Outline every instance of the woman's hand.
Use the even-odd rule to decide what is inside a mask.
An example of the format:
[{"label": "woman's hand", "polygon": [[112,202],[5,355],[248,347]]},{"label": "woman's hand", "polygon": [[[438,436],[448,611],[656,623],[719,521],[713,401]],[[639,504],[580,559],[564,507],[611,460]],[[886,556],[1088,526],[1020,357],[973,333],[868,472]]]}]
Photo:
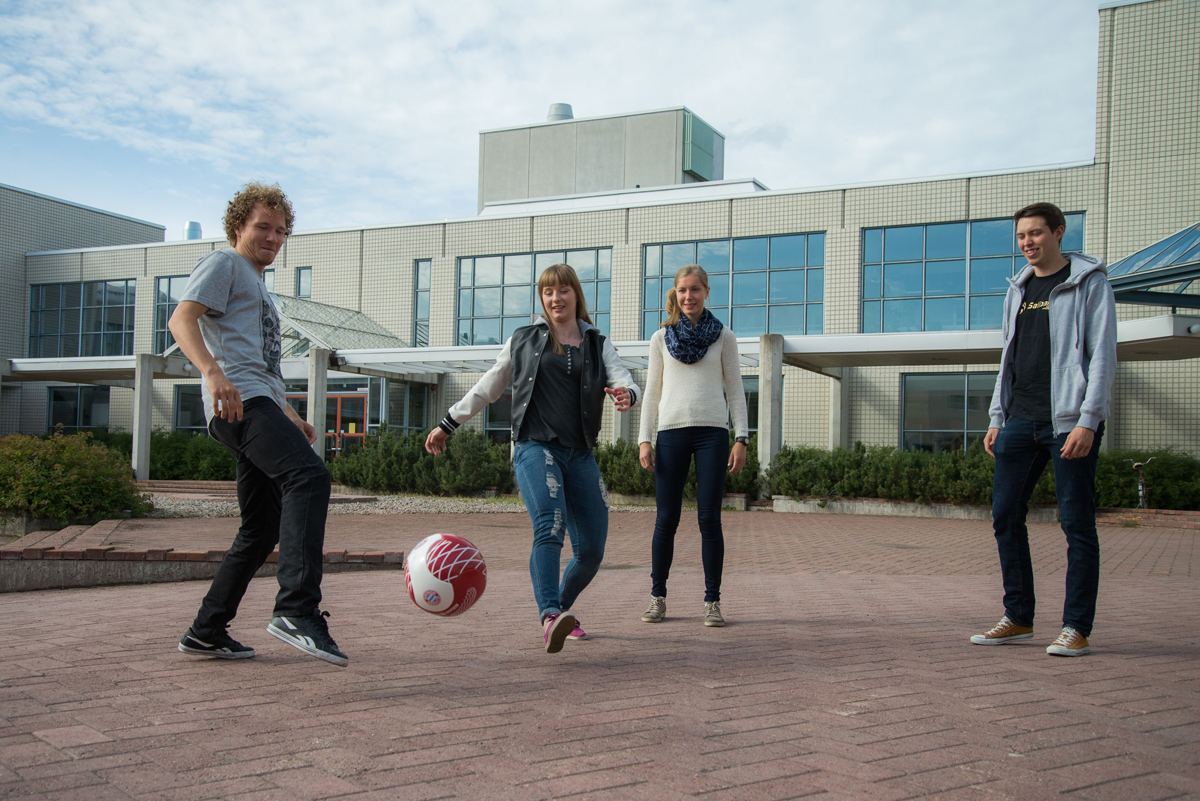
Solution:
[{"label": "woman's hand", "polygon": [[729,473],[736,473],[745,466],[747,449],[745,444],[740,442],[735,442],[731,450],[728,461]]},{"label": "woman's hand", "polygon": [[647,470],[654,471],[654,454],[652,446],[649,442],[642,442],[639,446],[639,460],[642,467]]},{"label": "woman's hand", "polygon": [[623,412],[628,411],[631,407],[631,395],[628,388],[623,387],[615,389],[605,388],[604,392],[613,398],[616,411]]},{"label": "woman's hand", "polygon": [[449,435],[440,427],[434,427],[430,432],[427,438],[425,445],[426,450],[431,454],[436,456],[444,452],[446,447],[446,441]]}]

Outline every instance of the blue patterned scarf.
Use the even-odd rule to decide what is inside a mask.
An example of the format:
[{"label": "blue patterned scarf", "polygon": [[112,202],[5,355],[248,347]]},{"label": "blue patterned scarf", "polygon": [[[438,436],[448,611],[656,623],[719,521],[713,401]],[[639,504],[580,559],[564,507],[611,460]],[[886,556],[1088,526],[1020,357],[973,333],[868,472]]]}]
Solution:
[{"label": "blue patterned scarf", "polygon": [[705,309],[696,325],[693,326],[689,318],[681,313],[677,324],[665,326],[665,344],[671,356],[682,363],[689,364],[696,363],[704,357],[708,349],[721,335],[723,325],[709,310]]}]

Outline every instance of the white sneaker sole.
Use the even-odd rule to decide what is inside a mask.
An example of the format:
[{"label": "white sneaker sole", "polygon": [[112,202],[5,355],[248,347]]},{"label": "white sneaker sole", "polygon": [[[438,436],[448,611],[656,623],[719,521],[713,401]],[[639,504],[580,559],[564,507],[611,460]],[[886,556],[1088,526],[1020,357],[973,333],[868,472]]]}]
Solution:
[{"label": "white sneaker sole", "polygon": [[348,659],[331,654],[320,650],[315,647],[276,627],[269,623],[267,629],[270,634],[303,652],[329,663],[339,666],[348,666]]},{"label": "white sneaker sole", "polygon": [[1090,652],[1090,646],[1086,646],[1078,649],[1070,649],[1060,646],[1050,645],[1046,650],[1048,655],[1064,657],[1074,657],[1086,655]]},{"label": "white sneaker sole", "polygon": [[1033,638],[1034,632],[1029,633],[1014,635],[1008,637],[998,638],[988,638],[984,635],[972,635],[970,642],[977,645],[999,645]]},{"label": "white sneaker sole", "polygon": [[256,654],[253,650],[238,652],[204,650],[189,648],[180,643],[178,649],[180,652],[191,655],[204,656],[228,660],[253,658]]},{"label": "white sneaker sole", "polygon": [[576,621],[574,616],[569,613],[561,613],[550,626],[548,636],[544,635],[546,652],[552,654],[561,651],[564,643],[570,633],[574,629]]}]

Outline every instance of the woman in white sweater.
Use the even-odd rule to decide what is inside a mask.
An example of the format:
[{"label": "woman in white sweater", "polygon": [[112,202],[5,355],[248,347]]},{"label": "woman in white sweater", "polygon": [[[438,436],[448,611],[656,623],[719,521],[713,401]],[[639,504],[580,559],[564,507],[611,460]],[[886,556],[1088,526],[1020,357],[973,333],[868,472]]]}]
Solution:
[{"label": "woman in white sweater", "polygon": [[[680,518],[684,488],[693,456],[696,464],[698,522],[702,539],[702,559],[705,575],[704,626],[717,627],[725,625],[719,603],[724,550],[721,516],[726,470],[736,472],[745,465],[749,428],[735,335],[703,307],[709,292],[707,273],[698,265],[687,265],[678,271],[667,299],[668,320],[651,338],[647,385],[641,418],[639,445],[641,466],[655,472],[657,515],[652,543],[651,604],[641,620],[655,624],[666,618],[666,584],[673,557],[674,538]],[[728,438],[728,421],[732,418],[737,439],[730,450]],[[656,447],[650,446],[657,430]]]}]

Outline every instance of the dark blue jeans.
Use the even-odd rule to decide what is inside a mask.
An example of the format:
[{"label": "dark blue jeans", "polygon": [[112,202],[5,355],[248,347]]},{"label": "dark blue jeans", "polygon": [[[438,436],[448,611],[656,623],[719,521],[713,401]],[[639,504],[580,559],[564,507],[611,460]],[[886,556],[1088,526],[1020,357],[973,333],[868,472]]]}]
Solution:
[{"label": "dark blue jeans", "polygon": [[1026,523],[1028,505],[1036,484],[1048,462],[1054,463],[1056,494],[1062,528],[1068,541],[1063,625],[1073,627],[1086,637],[1090,635],[1094,621],[1099,577],[1099,549],[1095,518],[1095,481],[1097,460],[1104,427],[1102,422],[1095,433],[1090,453],[1086,456],[1069,460],[1061,458],[1060,452],[1069,432],[1055,436],[1050,422],[1033,422],[1012,416],[1000,431],[993,448],[996,457],[993,493],[993,520],[1003,579],[1005,612],[1009,619],[1021,626],[1033,626],[1035,611],[1034,579]]},{"label": "dark blue jeans", "polygon": [[236,458],[238,500],[241,511],[241,525],[233,543],[221,563],[192,627],[198,637],[223,632],[232,620],[251,579],[279,544],[277,578],[280,588],[275,601],[274,614],[302,617],[316,613],[321,599],[323,544],[331,484],[330,472],[299,429],[270,397],[257,397],[245,402],[241,422],[214,418],[208,427],[212,436],[228,448]]},{"label": "dark blue jeans", "polygon": [[[608,530],[607,491],[592,452],[585,449],[572,449],[557,444],[524,439],[517,442],[514,460],[514,472],[535,532],[530,559],[530,574],[541,619],[570,610],[577,597],[596,575],[603,559]],[[570,533],[573,556],[560,577],[561,552],[565,536]]]},{"label": "dark blue jeans", "polygon": [[729,453],[728,431],[724,428],[704,426],[669,429],[658,432],[655,453],[655,486],[657,514],[652,544],[652,596],[666,596],[666,585],[673,559],[674,540],[680,517],[684,490],[690,466],[694,455],[698,485],[697,498],[698,523],[702,538],[701,553],[705,576],[705,602],[719,601],[724,551],[721,512]]}]

